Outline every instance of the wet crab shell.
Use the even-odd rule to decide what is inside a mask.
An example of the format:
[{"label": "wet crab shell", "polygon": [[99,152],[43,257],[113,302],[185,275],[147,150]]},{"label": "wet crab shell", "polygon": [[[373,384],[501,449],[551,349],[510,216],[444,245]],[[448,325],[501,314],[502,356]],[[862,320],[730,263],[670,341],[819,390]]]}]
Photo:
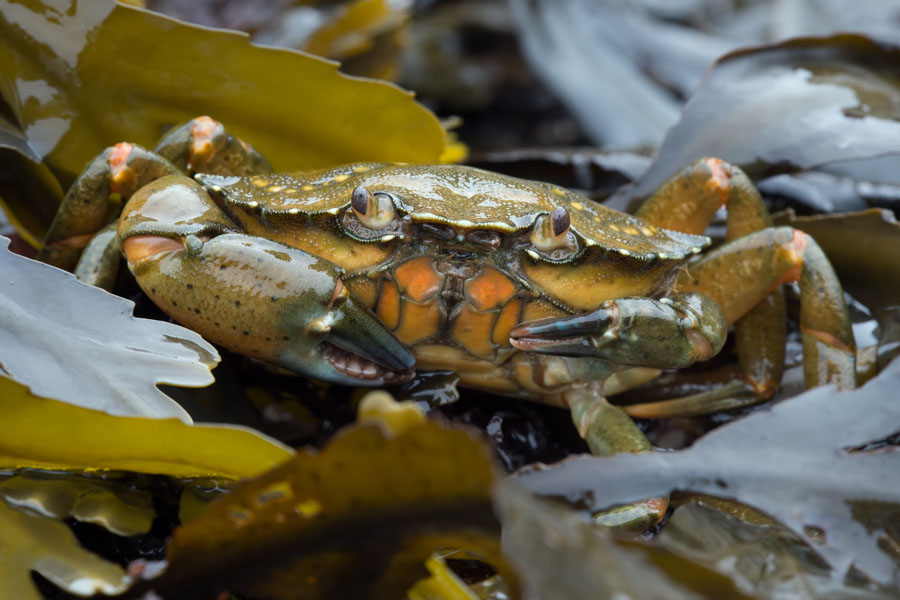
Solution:
[{"label": "wet crab shell", "polygon": [[[313,179],[299,175],[279,174],[251,177],[233,177],[199,174],[196,179],[233,205],[259,211],[264,215],[338,215],[348,210],[353,189],[360,185],[390,195],[399,211],[417,223],[441,223],[461,228],[490,230],[508,234],[529,230],[540,216],[550,214],[558,205],[567,209],[571,219],[571,229],[583,243],[582,249],[594,246],[641,260],[681,260],[709,244],[709,238],[653,227],[630,215],[606,208],[559,187],[518,179],[468,167],[391,165],[373,163],[338,168],[323,172]],[[396,234],[390,231],[364,240],[374,242],[391,240]],[[345,232],[359,239],[351,230]]]}]

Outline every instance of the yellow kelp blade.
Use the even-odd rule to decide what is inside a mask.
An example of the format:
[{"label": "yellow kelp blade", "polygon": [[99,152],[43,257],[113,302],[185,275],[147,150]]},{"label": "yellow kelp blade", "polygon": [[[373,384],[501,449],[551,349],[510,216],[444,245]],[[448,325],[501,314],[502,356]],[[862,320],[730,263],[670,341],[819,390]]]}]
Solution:
[{"label": "yellow kelp blade", "polygon": [[68,470],[100,469],[121,470],[186,477],[203,476],[233,479],[258,475],[290,458],[293,453],[290,449],[254,431],[236,426],[187,425],[175,419],[158,420],[115,416],[35,396],[23,386],[5,377],[0,378],[0,469],[30,468]]},{"label": "yellow kelp blade", "polygon": [[424,564],[437,548],[459,548],[483,558],[515,586],[515,578],[501,557],[498,524],[493,515],[491,495],[497,476],[488,447],[465,430],[451,429],[415,416],[403,406],[381,421],[376,415],[380,408],[369,405],[360,423],[340,430],[321,452],[300,451],[295,458],[255,479],[239,482],[195,520],[176,530],[168,548],[168,569],[157,579],[140,582],[128,593],[136,598],[151,591],[163,597],[212,597],[224,590],[275,599],[302,598],[308,600],[343,597],[365,600],[399,598],[427,573]]},{"label": "yellow kelp blade", "polygon": [[[106,0],[64,3],[25,0],[0,3],[0,93],[32,145],[65,186],[102,148],[123,140],[152,147],[166,128],[206,113],[265,154],[278,170],[320,167],[359,161],[435,163],[443,150],[443,131],[435,115],[414,101],[412,94],[390,84],[340,75],[336,63],[294,51],[254,46],[245,34],[188,25],[163,16]],[[35,82],[23,89],[17,82]]]}]

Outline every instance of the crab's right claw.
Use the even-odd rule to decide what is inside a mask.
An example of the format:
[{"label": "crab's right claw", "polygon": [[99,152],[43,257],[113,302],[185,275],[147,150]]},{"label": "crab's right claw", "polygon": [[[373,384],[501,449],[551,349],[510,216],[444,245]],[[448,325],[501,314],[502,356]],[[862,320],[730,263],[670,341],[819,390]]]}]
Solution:
[{"label": "crab's right claw", "polygon": [[354,298],[341,280],[344,272],[329,261],[267,239],[238,234],[222,234],[206,240],[196,234],[174,239],[151,234],[125,238],[122,244],[129,266],[141,287],[154,303],[174,319],[228,349],[314,377],[348,385],[382,385],[402,382],[414,376],[415,357],[363,303]]}]

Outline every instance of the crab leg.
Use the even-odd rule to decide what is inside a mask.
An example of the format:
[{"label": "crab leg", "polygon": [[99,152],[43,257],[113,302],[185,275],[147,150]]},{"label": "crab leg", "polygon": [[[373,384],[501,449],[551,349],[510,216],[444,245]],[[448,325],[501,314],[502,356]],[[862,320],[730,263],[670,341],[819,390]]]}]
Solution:
[{"label": "crab leg", "polygon": [[153,151],[185,172],[190,173],[203,173],[240,176],[267,173],[273,171],[268,161],[257,151],[244,141],[228,133],[222,124],[207,116],[201,116],[174,128],[158,144]]},{"label": "crab leg", "polygon": [[328,261],[295,248],[235,231],[233,225],[200,184],[186,177],[170,177],[149,184],[137,192],[123,210],[118,236],[129,266],[141,288],[156,305],[180,323],[227,348],[308,375],[344,384],[375,385],[398,382],[411,376],[415,357],[363,304],[352,296],[341,280],[344,271]]},{"label": "crab leg", "polygon": [[110,289],[118,266],[111,258],[117,251],[104,245],[112,241],[110,234],[93,240],[96,233],[118,217],[122,207],[134,192],[150,182],[167,175],[198,172],[235,175],[271,172],[271,168],[260,154],[241,140],[227,133],[221,124],[208,117],[199,117],[173,129],[151,152],[137,145],[123,142],[108,148],[93,160],[68,191],[50,228],[39,260],[71,271],[88,245],[92,246],[86,265],[80,269],[86,281]]},{"label": "crab leg", "polygon": [[[644,202],[636,214],[651,224],[688,233],[702,234],[718,209],[724,206],[727,210],[727,242],[772,226],[771,218],[756,188],[742,170],[718,159],[706,158],[697,161],[668,180],[660,189]],[[771,397],[780,382],[785,358],[786,326],[783,290],[779,286],[735,323],[734,333],[738,356],[744,376],[743,386],[736,383],[730,384],[725,389],[715,390],[696,397],[696,410],[707,413],[722,409],[727,396],[741,399],[740,404],[762,401]]]},{"label": "crab leg", "polygon": [[70,271],[74,268],[82,252],[95,234],[118,216],[124,202],[138,189],[149,182],[164,176],[179,173],[178,169],[167,160],[139,146],[127,143],[120,143],[105,150],[93,160],[68,191],[49,230],[39,260]]},{"label": "crab leg", "polygon": [[841,286],[824,253],[812,238],[801,231],[786,226],[762,230],[735,240],[709,253],[691,265],[680,277],[676,285],[679,290],[702,292],[720,304],[728,322],[734,322],[745,314],[772,290],[784,283],[797,282],[800,288],[800,326],[803,340],[805,384],[809,387],[834,383],[841,389],[850,389],[856,386],[855,343]]},{"label": "crab leg", "polygon": [[[726,322],[734,323],[781,285],[788,282],[799,282],[801,298],[800,326],[803,340],[805,381],[807,388],[830,383],[847,390],[856,386],[855,344],[841,286],[823,252],[810,236],[787,226],[761,230],[727,243],[692,263],[677,280],[676,287],[680,292],[697,292],[712,299],[721,309]],[[649,314],[632,311],[630,320],[610,318],[611,307],[607,306],[586,315],[522,324],[511,333],[514,346],[534,352],[561,355],[613,357],[620,363],[642,366],[662,366],[633,335],[638,331],[660,331]],[[746,392],[741,385],[735,384],[697,396],[650,404],[625,407],[632,416],[653,417],[705,412],[709,407],[730,408],[759,400],[759,395]],[[665,356],[680,343],[658,340],[647,345]],[[694,335],[691,328],[684,328],[684,317],[670,323],[669,335],[676,335],[680,326],[685,337]],[[613,302],[620,309],[642,299],[620,299]],[[694,357],[685,355],[686,362]]]}]

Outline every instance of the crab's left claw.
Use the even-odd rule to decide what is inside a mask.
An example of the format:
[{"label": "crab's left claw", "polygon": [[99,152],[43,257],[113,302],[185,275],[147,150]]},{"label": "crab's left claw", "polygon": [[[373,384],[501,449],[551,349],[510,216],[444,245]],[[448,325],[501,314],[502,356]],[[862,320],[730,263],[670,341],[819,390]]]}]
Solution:
[{"label": "crab's left claw", "polygon": [[226,348],[317,378],[349,385],[381,385],[402,382],[412,377],[415,359],[413,355],[364,304],[352,296],[341,280],[343,271],[327,260],[272,241],[246,235],[229,233],[207,239],[193,234],[178,238],[144,235],[128,237],[121,242],[129,265],[141,287],[157,306],[176,320]]},{"label": "crab's left claw", "polygon": [[510,332],[510,340],[513,346],[524,351],[565,356],[587,356],[599,358],[615,364],[659,368],[681,368],[712,357],[721,350],[727,336],[727,323],[721,310],[716,303],[700,293],[681,293],[658,300],[647,298],[622,298],[606,302],[594,311],[584,315],[539,320],[521,324]]}]

